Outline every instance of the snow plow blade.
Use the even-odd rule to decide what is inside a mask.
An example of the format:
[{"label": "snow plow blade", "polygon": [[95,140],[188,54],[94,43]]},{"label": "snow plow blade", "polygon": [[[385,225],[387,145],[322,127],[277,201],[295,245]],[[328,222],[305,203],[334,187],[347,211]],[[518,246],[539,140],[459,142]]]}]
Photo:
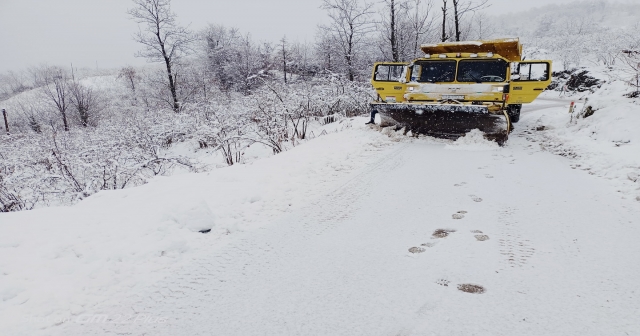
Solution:
[{"label": "snow plow blade", "polygon": [[441,138],[456,139],[464,135],[474,129],[478,129],[483,132],[488,140],[496,142],[501,145],[505,143],[511,130],[511,124],[507,113],[495,114],[491,113],[485,105],[438,104],[427,104],[423,105],[407,104],[379,103],[381,104],[371,104],[371,108],[377,111],[381,118],[381,126],[395,126],[399,129],[404,128],[414,134],[422,134]]}]

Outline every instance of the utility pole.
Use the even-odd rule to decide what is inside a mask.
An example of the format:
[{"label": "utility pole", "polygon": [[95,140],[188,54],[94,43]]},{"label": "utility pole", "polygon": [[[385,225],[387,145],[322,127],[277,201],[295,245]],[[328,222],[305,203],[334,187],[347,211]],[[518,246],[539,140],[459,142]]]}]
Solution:
[{"label": "utility pole", "polygon": [[2,109],[2,113],[4,118],[5,127],[7,136],[8,135],[10,135],[9,127],[8,123],[7,114],[5,109]]}]

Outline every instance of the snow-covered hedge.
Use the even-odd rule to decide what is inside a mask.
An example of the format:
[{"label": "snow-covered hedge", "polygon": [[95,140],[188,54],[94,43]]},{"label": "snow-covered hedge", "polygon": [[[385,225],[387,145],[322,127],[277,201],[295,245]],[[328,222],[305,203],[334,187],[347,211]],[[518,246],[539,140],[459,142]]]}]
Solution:
[{"label": "snow-covered hedge", "polygon": [[58,115],[40,89],[25,92],[5,101],[2,106],[9,111],[12,135],[3,137],[0,149],[0,212],[27,210],[42,206],[74,203],[101,190],[123,189],[144,184],[149,178],[173,174],[181,171],[200,172],[222,166],[246,162],[245,153],[251,146],[266,147],[273,153],[279,153],[314,135],[313,128],[330,121],[365,113],[371,94],[366,84],[346,81],[340,77],[331,75],[290,82],[287,86],[276,80],[266,81],[249,95],[236,92],[222,92],[211,89],[207,98],[194,100],[183,105],[179,114],[152,102],[152,85],[141,85],[133,91],[127,89],[126,82],[113,76],[90,77],[82,81],[85,86],[93,88],[100,97],[102,106],[98,113],[92,115],[92,126],[83,127],[69,108],[70,131],[65,132]]}]

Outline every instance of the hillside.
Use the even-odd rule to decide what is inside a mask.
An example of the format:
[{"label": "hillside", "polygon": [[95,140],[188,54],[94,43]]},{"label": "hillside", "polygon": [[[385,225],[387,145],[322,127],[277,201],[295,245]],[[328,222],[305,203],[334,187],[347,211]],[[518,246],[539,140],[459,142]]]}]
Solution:
[{"label": "hillside", "polygon": [[[518,12],[493,17],[490,7],[462,15],[464,38],[520,37],[527,60],[550,60],[554,63],[549,85],[532,104],[523,104],[519,122],[510,124],[511,103],[505,75],[494,82],[450,80],[436,100],[452,109],[440,112],[455,121],[455,105],[499,106],[493,118],[513,128],[504,146],[490,140],[476,128],[453,140],[410,132],[411,124],[381,127],[381,116],[394,100],[384,101],[374,124],[369,124],[370,101],[392,90],[411,104],[410,93],[439,85],[437,80],[406,83],[391,79],[407,67],[387,67],[385,90],[374,90],[369,81],[374,60],[411,61],[420,42],[437,43],[443,34],[455,35],[451,16],[442,20],[440,2],[402,1],[392,21],[385,15],[399,2],[387,1],[370,8],[361,0],[328,0],[322,9],[333,22],[318,29],[316,41],[304,43],[283,39],[277,43],[257,41],[238,29],[213,24],[192,35],[178,29],[193,44],[172,62],[107,70],[79,69],[46,65],[0,74],[0,108],[8,111],[10,133],[0,135],[0,335],[230,335],[405,335],[526,335],[635,335],[640,329],[640,293],[636,290],[640,277],[640,131],[640,3],[579,1]],[[349,47],[338,33],[345,16],[356,14],[356,42]],[[494,94],[488,103],[458,92],[463,85]],[[421,127],[432,123],[421,106],[406,116]],[[402,48],[389,48],[393,36],[404,43]],[[499,59],[504,74],[514,65]],[[352,5],[347,12],[329,3]]]}]

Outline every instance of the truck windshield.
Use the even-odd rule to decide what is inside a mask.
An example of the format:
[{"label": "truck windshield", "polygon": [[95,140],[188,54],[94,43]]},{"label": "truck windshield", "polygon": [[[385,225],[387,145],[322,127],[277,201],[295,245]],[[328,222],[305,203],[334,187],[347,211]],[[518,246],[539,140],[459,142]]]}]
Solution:
[{"label": "truck windshield", "polygon": [[504,82],[506,79],[506,75],[508,66],[507,62],[501,59],[495,60],[463,60],[459,62],[457,80],[459,82],[473,82],[477,83],[488,82]]},{"label": "truck windshield", "polygon": [[419,76],[416,74],[415,78],[418,78],[418,82],[428,82],[432,83],[441,82],[453,82],[455,77],[456,65],[456,61],[425,61],[416,63],[419,67],[414,67],[414,69],[420,69],[421,71]]}]

